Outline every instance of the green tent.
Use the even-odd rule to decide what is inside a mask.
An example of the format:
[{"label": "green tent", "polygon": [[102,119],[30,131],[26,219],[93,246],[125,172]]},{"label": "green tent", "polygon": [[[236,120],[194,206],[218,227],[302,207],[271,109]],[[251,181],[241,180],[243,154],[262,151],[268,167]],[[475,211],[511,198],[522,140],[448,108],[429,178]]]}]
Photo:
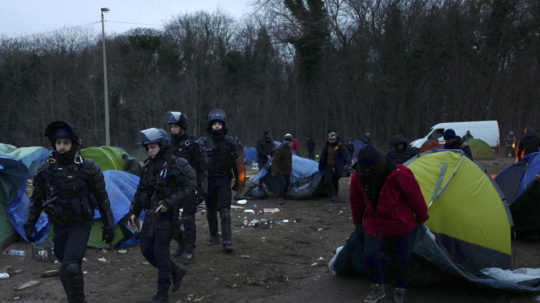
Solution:
[{"label": "green tent", "polygon": [[466,142],[469,146],[470,147],[473,159],[477,160],[478,159],[493,159],[495,158],[495,154],[488,144],[484,141],[480,139],[477,139],[473,138],[466,141]]},{"label": "green tent", "polygon": [[105,146],[100,147],[90,147],[82,149],[81,152],[82,157],[91,159],[99,166],[102,171],[111,170],[120,170],[129,172],[135,175],[140,175],[140,166],[135,158],[131,156],[125,151],[117,147]]},{"label": "green tent", "polygon": [[430,231],[436,235],[438,244],[447,250],[455,263],[472,272],[478,272],[481,268],[492,267],[507,268],[511,266],[511,217],[507,208],[503,202],[502,194],[497,186],[489,176],[475,163],[459,152],[447,151],[443,152],[428,153],[409,161],[407,165],[412,171],[418,182],[425,200],[428,205],[430,217],[426,224]]},{"label": "green tent", "polygon": [[28,147],[20,147],[18,148],[12,145],[0,143],[0,154],[1,154],[19,161],[23,163],[29,170],[30,178],[37,174],[37,171],[43,162],[49,155],[50,151],[43,147],[36,146]]}]

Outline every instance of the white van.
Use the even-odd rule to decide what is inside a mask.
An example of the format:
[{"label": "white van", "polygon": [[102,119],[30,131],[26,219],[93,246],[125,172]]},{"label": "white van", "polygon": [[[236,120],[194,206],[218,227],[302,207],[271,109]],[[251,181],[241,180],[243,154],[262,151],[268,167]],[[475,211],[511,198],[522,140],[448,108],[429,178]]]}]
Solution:
[{"label": "white van", "polygon": [[444,144],[443,132],[447,129],[453,129],[458,136],[463,137],[468,130],[474,138],[484,140],[491,148],[498,148],[500,143],[500,135],[498,121],[494,120],[487,121],[477,121],[455,122],[451,122],[439,123],[433,126],[426,136],[415,140],[409,144],[413,147],[420,148],[428,138],[432,135],[438,138],[440,143]]}]

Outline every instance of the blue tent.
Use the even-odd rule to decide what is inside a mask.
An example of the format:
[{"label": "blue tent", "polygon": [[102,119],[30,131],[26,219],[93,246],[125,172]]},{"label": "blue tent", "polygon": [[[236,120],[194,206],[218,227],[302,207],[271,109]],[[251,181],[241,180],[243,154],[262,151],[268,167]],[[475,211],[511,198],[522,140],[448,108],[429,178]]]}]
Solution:
[{"label": "blue tent", "polygon": [[[292,154],[292,165],[291,184],[287,196],[294,199],[302,199],[312,197],[319,186],[322,176],[318,169],[318,162]],[[267,168],[263,168],[259,172],[251,181],[253,182],[253,186],[247,190],[246,195],[255,198],[263,198],[265,195],[264,191],[260,188],[259,181],[262,180],[272,192],[276,192],[280,183],[269,173]]]},{"label": "blue tent", "polygon": [[50,151],[43,147],[33,146],[35,147],[20,147],[18,148],[12,145],[0,143],[0,154],[22,162],[29,170],[29,176],[32,177],[36,174],[38,169],[43,161],[50,155]]},{"label": "blue tent", "polygon": [[[4,155],[0,155],[0,240],[0,246],[6,245],[16,232],[26,241],[23,225],[29,205],[29,200],[25,193],[25,189],[27,184],[28,174],[28,168],[22,162]],[[47,218],[43,213],[36,224],[36,229],[38,233],[38,240],[43,240],[46,236],[49,230]]]},{"label": "blue tent", "polygon": [[[244,149],[245,159],[246,163],[250,163],[258,161],[257,160],[257,151],[256,147],[252,146],[253,147],[247,147]],[[278,147],[280,144],[280,142],[278,141],[274,141],[274,149]]]},{"label": "blue tent", "polygon": [[540,174],[540,152],[529,154],[520,161],[502,171],[495,179],[499,186],[503,192],[510,209],[514,222],[514,229],[517,233],[528,232],[536,232],[540,231],[540,220],[537,219],[540,217],[540,181],[535,181],[535,176]]}]

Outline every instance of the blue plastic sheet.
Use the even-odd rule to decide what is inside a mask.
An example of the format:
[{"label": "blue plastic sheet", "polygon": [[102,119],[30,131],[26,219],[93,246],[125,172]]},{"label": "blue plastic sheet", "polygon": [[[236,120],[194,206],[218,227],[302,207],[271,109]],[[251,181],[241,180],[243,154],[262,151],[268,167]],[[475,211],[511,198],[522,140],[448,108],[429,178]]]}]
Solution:
[{"label": "blue plastic sheet", "polygon": [[[244,151],[246,164],[247,163],[250,163],[258,161],[257,160],[257,151],[256,147],[252,147],[254,146],[250,147],[246,147]],[[274,149],[278,147],[281,143],[278,141],[274,141]]]}]

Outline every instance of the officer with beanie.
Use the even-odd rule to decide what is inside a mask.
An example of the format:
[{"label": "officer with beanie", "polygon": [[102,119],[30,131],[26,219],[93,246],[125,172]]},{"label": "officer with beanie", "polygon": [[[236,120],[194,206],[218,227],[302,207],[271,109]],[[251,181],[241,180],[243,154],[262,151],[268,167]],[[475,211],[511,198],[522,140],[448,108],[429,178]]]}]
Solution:
[{"label": "officer with beanie", "polygon": [[185,266],[194,262],[194,252],[196,240],[196,230],[195,217],[198,201],[205,200],[207,189],[207,179],[205,165],[205,156],[195,138],[187,134],[188,126],[188,119],[185,113],[171,111],[166,113],[166,118],[171,136],[172,142],[172,148],[175,155],[179,157],[185,158],[196,172],[197,186],[197,194],[195,199],[185,199],[183,207],[181,217],[178,218],[175,230],[175,239],[178,243],[178,248],[175,255],[183,257]]},{"label": "officer with beanie", "polygon": [[470,148],[467,143],[463,142],[462,138],[456,135],[455,131],[452,129],[446,129],[443,134],[445,142],[444,148],[447,149],[457,149],[462,150],[469,159],[473,160],[472,153]]},{"label": "officer with beanie", "polygon": [[229,253],[233,252],[232,243],[231,218],[230,211],[232,195],[231,188],[231,180],[234,176],[235,180],[234,189],[238,191],[244,184],[245,180],[245,171],[242,159],[242,148],[239,142],[227,134],[226,113],[220,109],[215,109],[209,112],[207,132],[209,136],[201,137],[198,142],[207,156],[208,194],[206,201],[207,211],[207,215],[210,237],[208,243],[210,245],[215,245],[219,244],[218,231],[218,224],[217,213],[219,212],[221,224],[222,241],[224,252]]},{"label": "officer with beanie", "polygon": [[141,178],[130,209],[129,222],[132,227],[138,226],[136,221],[143,209],[145,210],[145,218],[141,233],[141,250],[143,255],[148,262],[158,269],[157,292],[150,302],[155,303],[169,302],[168,292],[172,282],[172,292],[177,291],[185,274],[184,270],[171,261],[169,253],[169,246],[173,235],[174,221],[178,214],[179,209],[185,201],[192,201],[196,188],[194,171],[186,159],[176,156],[171,152],[167,133],[164,129],[151,128],[140,131],[137,138],[137,143],[145,147],[148,157],[145,161]]},{"label": "officer with beanie", "polygon": [[33,242],[37,236],[35,225],[42,211],[46,213],[54,228],[54,252],[61,265],[59,275],[69,303],[80,303],[85,302],[83,273],[81,268],[82,260],[85,254],[95,209],[99,209],[104,226],[102,238],[106,242],[111,244],[114,234],[114,222],[108,197],[105,188],[104,178],[100,169],[93,161],[81,157],[78,153],[80,145],[78,137],[67,123],[62,121],[56,121],[49,124],[46,129],[45,136],[49,138],[53,148],[53,152],[49,158],[40,168],[33,180],[34,189],[32,195],[29,209],[24,226],[26,237]]},{"label": "officer with beanie", "polygon": [[400,274],[394,292],[394,302],[399,303],[404,301],[407,274],[410,256],[414,241],[416,227],[428,219],[427,207],[418,184],[410,169],[400,164],[396,166],[371,145],[367,145],[360,149],[350,185],[350,199],[353,221],[356,227],[364,230],[364,252],[366,267],[371,270],[371,285],[370,290],[363,302],[368,303],[374,303],[382,300],[385,296],[383,280],[383,267],[382,262],[384,255],[383,242],[392,241],[398,249]]}]

